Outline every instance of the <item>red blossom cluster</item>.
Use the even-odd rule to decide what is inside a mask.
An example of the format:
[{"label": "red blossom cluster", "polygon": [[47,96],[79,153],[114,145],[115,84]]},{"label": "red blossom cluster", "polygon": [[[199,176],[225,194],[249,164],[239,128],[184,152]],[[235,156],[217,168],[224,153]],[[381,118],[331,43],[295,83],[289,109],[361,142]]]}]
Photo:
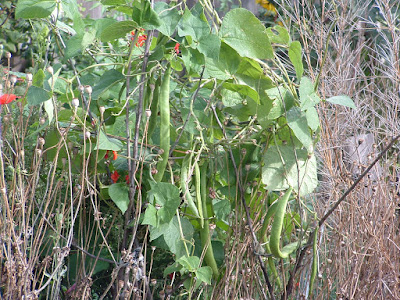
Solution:
[{"label": "red blossom cluster", "polygon": [[[136,43],[136,47],[141,47],[145,44],[144,43],[147,39],[147,35],[143,34],[140,31],[139,34],[138,41]],[[131,36],[132,34],[131,40],[133,41],[134,39],[135,31],[131,31]]]}]

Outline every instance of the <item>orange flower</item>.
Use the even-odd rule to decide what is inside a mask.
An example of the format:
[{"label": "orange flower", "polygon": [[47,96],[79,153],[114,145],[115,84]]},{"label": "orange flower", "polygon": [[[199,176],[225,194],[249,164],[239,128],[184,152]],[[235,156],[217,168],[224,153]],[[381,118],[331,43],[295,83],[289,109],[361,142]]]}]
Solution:
[{"label": "orange flower", "polygon": [[113,155],[113,160],[116,160],[117,159],[117,155],[118,156],[116,151],[112,151]]},{"label": "orange flower", "polygon": [[178,43],[177,42],[174,48],[175,51],[178,55],[180,51],[179,49],[180,45],[179,43]]},{"label": "orange flower", "polygon": [[111,174],[111,180],[114,182],[112,183],[116,183],[118,180],[120,176],[116,170]]},{"label": "orange flower", "polygon": [[17,98],[16,95],[12,94],[2,94],[4,95],[0,96],[0,105],[7,104],[13,101]]},{"label": "orange flower", "polygon": [[144,43],[147,39],[147,35],[144,35],[144,34],[140,36],[139,35],[138,40],[136,44],[137,47],[141,47],[145,44]]}]

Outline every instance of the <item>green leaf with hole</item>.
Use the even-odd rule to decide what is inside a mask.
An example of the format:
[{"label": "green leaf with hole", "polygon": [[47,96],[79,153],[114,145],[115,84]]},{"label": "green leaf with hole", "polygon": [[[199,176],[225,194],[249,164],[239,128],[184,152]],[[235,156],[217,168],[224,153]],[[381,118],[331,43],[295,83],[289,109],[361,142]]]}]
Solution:
[{"label": "green leaf with hole", "polygon": [[279,25],[277,25],[273,27],[268,27],[266,31],[267,33],[271,43],[286,45],[288,45],[291,41],[288,31],[283,27]]},{"label": "green leaf with hole", "polygon": [[307,150],[303,149],[298,149],[288,145],[286,146],[275,146],[268,149],[265,154],[263,159],[264,163],[262,170],[262,181],[266,186],[269,191],[282,191],[288,189],[290,185],[297,191],[300,185],[300,195],[302,196],[313,192],[317,186],[318,182],[317,173],[317,163],[314,154],[309,154]]},{"label": "green leaf with hole", "polygon": [[337,96],[334,96],[327,99],[325,100],[333,104],[337,104],[351,108],[356,109],[356,107],[352,99],[349,97],[345,95],[341,95]]},{"label": "green leaf with hole", "polygon": [[133,21],[123,21],[115,23],[114,23],[110,25],[103,29],[100,35],[100,38],[103,42],[107,42],[115,40],[119,38],[123,38],[129,33],[137,27],[138,27],[137,23]]},{"label": "green leaf with hole", "polygon": [[45,18],[49,16],[53,12],[56,7],[57,0],[19,0],[16,5],[15,16],[17,18],[29,19],[34,18]]},{"label": "green leaf with hole", "polygon": [[301,45],[299,41],[295,41],[290,44],[288,53],[290,60],[292,63],[295,69],[297,79],[300,80],[304,72],[302,60],[302,49]]},{"label": "green leaf with hole", "polygon": [[220,38],[238,52],[241,56],[258,59],[270,59],[274,57],[273,50],[264,25],[248,10],[240,8],[229,11],[224,18],[219,32]]},{"label": "green leaf with hole", "polygon": [[117,207],[121,210],[121,211],[123,215],[126,211],[128,207],[129,203],[129,190],[128,186],[124,183],[114,183],[109,187],[108,192],[110,197]]}]

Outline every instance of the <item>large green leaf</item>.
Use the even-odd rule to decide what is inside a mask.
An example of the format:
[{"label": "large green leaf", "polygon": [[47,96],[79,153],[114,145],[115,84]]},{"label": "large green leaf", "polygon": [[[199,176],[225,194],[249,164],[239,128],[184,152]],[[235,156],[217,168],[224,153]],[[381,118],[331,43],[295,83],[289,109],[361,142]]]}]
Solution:
[{"label": "large green leaf", "polygon": [[102,130],[100,130],[98,138],[98,144],[96,145],[95,150],[99,149],[100,150],[108,150],[119,151],[123,147],[122,142],[118,140],[113,138],[109,138]]},{"label": "large green leaf", "polygon": [[181,202],[180,193],[179,189],[175,186],[169,183],[163,182],[150,182],[151,189],[148,194],[149,203],[156,207],[157,205],[159,208],[157,212],[158,223],[168,223],[172,219],[176,212],[176,210],[179,206]]},{"label": "large green leaf", "polygon": [[314,86],[311,80],[307,77],[302,77],[300,83],[299,91],[300,101],[300,106],[302,111],[306,110],[317,105],[320,101],[320,99],[314,90]]},{"label": "large green leaf", "polygon": [[137,27],[137,23],[133,21],[122,21],[120,22],[111,24],[102,30],[100,37],[103,42],[106,42],[125,37],[126,35]]},{"label": "large green leaf", "polygon": [[167,36],[172,36],[174,33],[180,20],[181,16],[178,11],[179,10],[172,9],[168,9],[170,8],[167,3],[163,2],[156,2],[155,5],[154,9],[159,15],[160,23],[162,24],[156,29],[162,33]]},{"label": "large green leaf", "polygon": [[27,98],[27,102],[31,105],[38,105],[50,99],[50,93],[47,91],[39,87],[34,86],[30,86],[28,90],[26,98]]},{"label": "large green leaf", "polygon": [[284,27],[277,25],[273,27],[268,27],[266,31],[267,33],[271,43],[286,45],[288,45],[291,41],[290,36],[288,32]]},{"label": "large green leaf", "polygon": [[312,147],[313,141],[311,137],[310,131],[308,126],[308,122],[305,113],[300,110],[300,108],[296,107],[292,107],[287,113],[287,121],[289,126],[293,131],[293,132],[298,139],[307,149],[311,149]]},{"label": "large green leaf", "polygon": [[210,30],[209,24],[200,18],[196,16],[193,15],[190,10],[186,9],[178,25],[178,35],[182,37],[184,36],[188,36],[192,37],[195,41],[199,41],[202,37],[207,36],[211,33]]},{"label": "large green leaf", "polygon": [[98,82],[93,88],[92,97],[92,99],[98,99],[101,94],[105,91],[107,90],[116,83],[120,81],[125,79],[125,78],[122,73],[114,69],[112,69],[105,72]]},{"label": "large green leaf", "polygon": [[271,45],[264,25],[248,10],[241,8],[236,8],[227,13],[223,20],[219,34],[222,40],[238,52],[241,56],[259,59],[268,59],[273,58],[273,50]]},{"label": "large green leaf", "polygon": [[30,19],[31,18],[45,18],[49,16],[53,12],[56,7],[57,0],[19,0],[16,6],[15,17],[18,18]]},{"label": "large green leaf", "polygon": [[204,78],[216,78],[222,80],[227,80],[233,77],[233,76],[237,71],[240,64],[241,58],[236,51],[226,44],[222,42],[219,54],[217,59],[206,57],[206,68],[204,74]]},{"label": "large green leaf", "polygon": [[[190,252],[191,249],[191,244],[186,241],[191,241],[193,234],[194,230],[192,225],[188,219],[181,216],[179,220],[175,215],[170,222],[161,224],[155,227],[150,227],[150,240],[154,240],[162,237],[169,250],[176,255],[177,260],[178,259],[186,254],[186,248],[184,244],[185,242]],[[186,240],[182,240],[181,231],[183,234],[183,238]]]},{"label": "large green leaf", "polygon": [[118,208],[121,210],[121,211],[123,215],[126,211],[128,207],[129,203],[129,190],[128,186],[124,183],[114,183],[109,187],[108,191],[109,195]]},{"label": "large green leaf", "polygon": [[262,182],[266,185],[266,189],[273,191],[280,191],[288,189],[290,185],[297,191],[300,185],[300,196],[305,195],[313,192],[318,183],[316,158],[313,154],[309,154],[307,150],[301,149],[296,149],[292,146],[273,146],[267,150],[264,156],[264,165],[262,169]]},{"label": "large green leaf", "polygon": [[74,57],[78,55],[82,54],[83,50],[93,42],[95,38],[95,34],[92,32],[86,32],[82,35],[76,35],[72,37],[66,42],[65,57],[67,59]]}]

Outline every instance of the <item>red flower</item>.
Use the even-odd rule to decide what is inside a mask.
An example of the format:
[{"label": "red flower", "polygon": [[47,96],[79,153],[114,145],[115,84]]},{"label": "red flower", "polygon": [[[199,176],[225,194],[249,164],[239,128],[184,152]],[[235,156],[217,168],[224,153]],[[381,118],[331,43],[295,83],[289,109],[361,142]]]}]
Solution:
[{"label": "red flower", "polygon": [[108,152],[110,151],[107,150],[105,155],[104,158],[104,159],[108,159],[109,155],[108,157]]},{"label": "red flower", "polygon": [[4,95],[0,96],[0,105],[7,104],[13,101],[17,98],[16,95],[12,94],[2,94]]},{"label": "red flower", "polygon": [[179,46],[180,48],[180,44],[178,43],[177,42],[174,48],[175,51],[178,55],[180,53]]},{"label": "red flower", "polygon": [[116,170],[111,174],[111,180],[114,182],[112,183],[116,183],[118,180],[120,176]]},{"label": "red flower", "polygon": [[144,43],[147,39],[147,35],[144,34],[140,36],[139,35],[138,40],[136,44],[137,47],[142,47]]},{"label": "red flower", "polygon": [[112,151],[113,155],[113,160],[116,160],[117,159],[117,155],[118,156],[116,151]]}]

